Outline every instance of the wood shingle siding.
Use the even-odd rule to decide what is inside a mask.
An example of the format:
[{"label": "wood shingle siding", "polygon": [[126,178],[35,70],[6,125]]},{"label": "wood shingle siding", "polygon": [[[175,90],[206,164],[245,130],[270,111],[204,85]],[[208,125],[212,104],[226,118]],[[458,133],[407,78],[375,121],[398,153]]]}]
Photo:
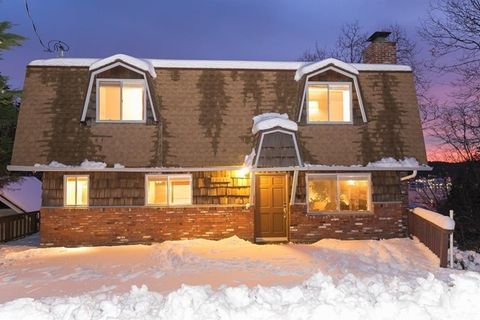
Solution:
[{"label": "wood shingle siding", "polygon": [[[145,206],[145,173],[109,172],[89,172],[89,206],[96,207],[121,206]],[[192,205],[244,205],[249,202],[250,188],[250,179],[248,174],[243,177],[237,177],[235,171],[222,171],[218,172],[192,172],[193,201]],[[43,176],[43,187],[42,202],[44,207],[63,207],[63,172],[45,172]],[[88,173],[84,172],[68,172],[73,175],[77,174],[84,175]]]},{"label": "wood shingle siding", "polygon": [[[136,124],[98,124],[94,122],[81,123],[80,119],[89,79],[88,68],[29,66],[27,71],[12,160],[12,165],[33,165],[37,163],[46,164],[53,160],[76,166],[85,159],[106,162],[110,165],[120,163],[129,167],[196,167],[242,165],[245,156],[251,152],[254,140],[251,133],[252,117],[261,113],[272,112],[288,113],[290,119],[296,120],[303,91],[303,81],[294,81],[295,70],[160,69],[156,69],[157,77],[153,79],[148,78],[158,119],[158,123]],[[399,159],[414,157],[421,163],[427,163],[412,72],[376,71],[360,71],[358,80],[367,116],[368,123],[359,122],[359,109],[355,94],[353,107],[354,125],[338,124],[319,125],[315,124],[306,125],[304,120],[300,121],[297,136],[303,162],[312,164],[339,165],[365,164],[389,156]],[[322,79],[335,79],[342,76],[329,72],[322,75]]]}]

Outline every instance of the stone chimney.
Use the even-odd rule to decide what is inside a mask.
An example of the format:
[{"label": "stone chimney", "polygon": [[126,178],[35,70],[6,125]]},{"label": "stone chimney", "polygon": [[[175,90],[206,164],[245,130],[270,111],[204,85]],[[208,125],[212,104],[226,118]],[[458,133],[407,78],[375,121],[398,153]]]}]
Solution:
[{"label": "stone chimney", "polygon": [[386,40],[391,33],[392,32],[378,31],[372,34],[367,40],[370,44],[364,49],[363,54],[363,63],[372,64],[397,64],[396,43]]}]

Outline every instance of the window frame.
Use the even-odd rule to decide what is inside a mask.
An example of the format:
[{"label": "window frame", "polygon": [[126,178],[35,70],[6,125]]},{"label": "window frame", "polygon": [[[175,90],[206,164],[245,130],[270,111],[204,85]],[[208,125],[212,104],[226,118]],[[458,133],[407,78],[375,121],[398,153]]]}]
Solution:
[{"label": "window frame", "polygon": [[[353,124],[353,102],[352,83],[348,81],[337,81],[339,82],[331,81],[307,81],[306,86],[306,98],[305,96],[306,101],[305,106],[306,104],[306,123],[309,124]],[[350,99],[350,121],[310,121],[309,116],[309,94],[308,92],[310,85],[327,85],[327,109],[329,113],[330,118],[330,85],[348,85],[349,89]]]},{"label": "window frame", "polygon": [[[89,207],[90,193],[90,179],[88,174],[69,174],[63,176],[63,203],[64,207],[71,208],[84,208]],[[77,205],[79,204],[71,205],[67,204],[67,178],[69,178],[70,177],[74,177],[76,178],[75,185],[75,200],[77,197],[76,198],[77,188],[77,183],[78,183],[77,179],[82,177],[86,177],[87,179],[87,203],[85,204]]]},{"label": "window frame", "polygon": [[[323,214],[327,215],[332,214],[366,214],[373,213],[372,203],[372,184],[371,173],[306,173],[306,195],[307,213],[312,214]],[[323,177],[321,176],[330,177],[336,177],[336,186],[337,190],[336,195],[336,203],[337,209],[333,211],[316,211],[310,210],[309,191],[309,179],[317,177]],[[339,182],[346,179],[348,180],[348,178],[364,178],[368,181],[367,202],[367,210],[362,211],[354,210],[340,210],[340,186]]]},{"label": "window frame", "polygon": [[[145,206],[152,207],[176,207],[189,206],[193,205],[193,183],[192,174],[146,174],[145,177]],[[175,178],[185,178],[189,180],[190,184],[190,204],[170,204],[170,177]],[[167,204],[148,204],[148,183],[150,177],[166,178],[167,182]]]},{"label": "window frame", "polygon": [[[97,78],[96,81],[96,123],[146,123],[147,114],[146,116],[147,108],[147,87],[144,79],[133,79],[101,78]],[[122,99],[123,89],[124,83],[138,84],[142,84],[144,94],[143,95],[143,106],[142,110],[143,118],[142,120],[100,120],[99,116],[100,112],[100,82],[120,82],[120,97],[121,101],[120,110],[120,114],[122,117],[123,97]]]}]

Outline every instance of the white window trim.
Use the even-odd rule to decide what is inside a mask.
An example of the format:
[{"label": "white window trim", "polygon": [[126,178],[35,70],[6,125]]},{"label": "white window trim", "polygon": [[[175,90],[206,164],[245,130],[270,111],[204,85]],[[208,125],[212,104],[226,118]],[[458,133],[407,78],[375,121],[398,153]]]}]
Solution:
[{"label": "white window trim", "polygon": [[[324,68],[306,76],[300,109],[298,116],[297,122],[301,121],[303,109],[305,104],[306,96],[308,85],[309,79],[314,76],[323,73],[327,71],[332,70],[348,77],[352,79],[355,90],[358,100],[362,117],[363,122],[366,123],[367,119],[360,90],[358,82],[357,76],[338,68],[333,66],[328,66],[330,67]],[[326,124],[325,122],[320,124]],[[352,118],[353,120],[353,113]]]},{"label": "white window trim", "polygon": [[156,113],[153,104],[153,99],[152,101],[150,90],[145,72],[140,71],[121,61],[119,61],[112,64],[96,70],[91,71],[89,83],[86,97],[84,103],[81,119],[81,123],[85,121],[88,108],[90,102],[90,98],[95,77],[98,74],[116,67],[121,66],[132,71],[142,75],[145,84],[146,90],[150,104],[154,120],[157,121]]},{"label": "white window trim", "polygon": [[[96,122],[99,123],[146,123],[146,109],[147,99],[146,88],[145,83],[143,79],[126,79],[104,78],[97,78],[96,83]],[[100,99],[99,101],[100,89],[99,91],[100,82],[116,82],[120,83],[120,93],[121,101],[120,110],[120,114],[122,117],[123,100],[122,96],[123,92],[123,88],[124,84],[139,84],[143,86],[144,93],[143,96],[143,111],[142,109],[143,116],[143,120],[99,120],[99,114],[100,112],[99,107]]]},{"label": "white window trim", "polygon": [[[73,208],[84,208],[89,206],[90,188],[90,182],[89,175],[75,174],[71,174],[73,175],[64,175],[63,186],[63,201],[64,207]],[[87,179],[87,203],[84,205],[69,205],[66,203],[67,195],[67,178],[70,178],[68,177],[73,177],[77,178],[86,177]],[[76,178],[75,185],[75,194],[77,191],[77,180]],[[76,193],[75,195],[75,200],[76,198]]]},{"label": "white window trim", "polygon": [[[306,103],[307,107],[306,120],[307,124],[353,124],[353,102],[352,87],[352,83],[343,81],[342,82],[316,81],[310,81],[306,83],[307,96],[306,94]],[[330,85],[348,85],[349,89],[350,101],[349,100],[350,106],[350,121],[329,121],[331,120],[323,121],[309,121],[309,109],[308,107],[309,103],[308,94],[308,90],[310,85],[327,85],[327,104],[328,116],[330,119]]]},{"label": "white window trim", "polygon": [[[307,213],[336,214],[347,214],[368,213],[373,213],[372,204],[372,186],[371,173],[312,173],[308,174],[307,172],[306,177],[306,195]],[[336,189],[337,187],[336,198],[337,210],[333,211],[314,211],[310,210],[309,191],[309,179],[318,177],[336,177]],[[344,210],[340,210],[340,203],[339,196],[340,198],[339,188],[340,190],[339,181],[343,178],[367,178],[368,182],[367,208],[368,209],[364,211]]]},{"label": "white window trim", "polygon": [[[193,180],[191,174],[146,174],[145,177],[145,206],[152,207],[176,207],[189,206],[193,204]],[[182,178],[190,180],[190,204],[170,204],[170,178]],[[148,184],[149,178],[166,178],[167,182],[167,204],[148,204]]]}]

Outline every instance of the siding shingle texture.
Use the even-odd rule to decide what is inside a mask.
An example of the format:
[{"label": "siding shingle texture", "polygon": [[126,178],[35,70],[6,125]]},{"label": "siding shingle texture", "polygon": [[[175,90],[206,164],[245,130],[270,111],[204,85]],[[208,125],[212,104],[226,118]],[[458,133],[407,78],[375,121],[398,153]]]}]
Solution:
[{"label": "siding shingle texture", "polygon": [[[159,113],[159,122],[151,124],[100,124],[90,121],[81,124],[80,118],[87,90],[89,75],[87,68],[47,67],[28,67],[24,87],[24,96],[20,112],[12,160],[13,165],[44,164],[54,160],[67,164],[78,164],[85,159],[106,162],[110,165],[118,163],[134,167],[165,166],[186,167],[200,167],[230,165],[242,165],[245,155],[250,153],[254,139],[251,134],[252,116],[265,112],[287,112],[291,119],[296,119],[304,83],[294,81],[294,71],[167,69],[157,69],[157,79],[149,79],[156,109]],[[313,164],[340,165],[364,164],[389,156],[396,158],[414,157],[422,163],[426,162],[425,150],[413,80],[411,72],[361,72],[358,77],[368,120],[366,124],[359,120],[358,103],[354,95],[354,125],[306,125],[304,118],[300,123],[297,135],[304,162]]]}]

